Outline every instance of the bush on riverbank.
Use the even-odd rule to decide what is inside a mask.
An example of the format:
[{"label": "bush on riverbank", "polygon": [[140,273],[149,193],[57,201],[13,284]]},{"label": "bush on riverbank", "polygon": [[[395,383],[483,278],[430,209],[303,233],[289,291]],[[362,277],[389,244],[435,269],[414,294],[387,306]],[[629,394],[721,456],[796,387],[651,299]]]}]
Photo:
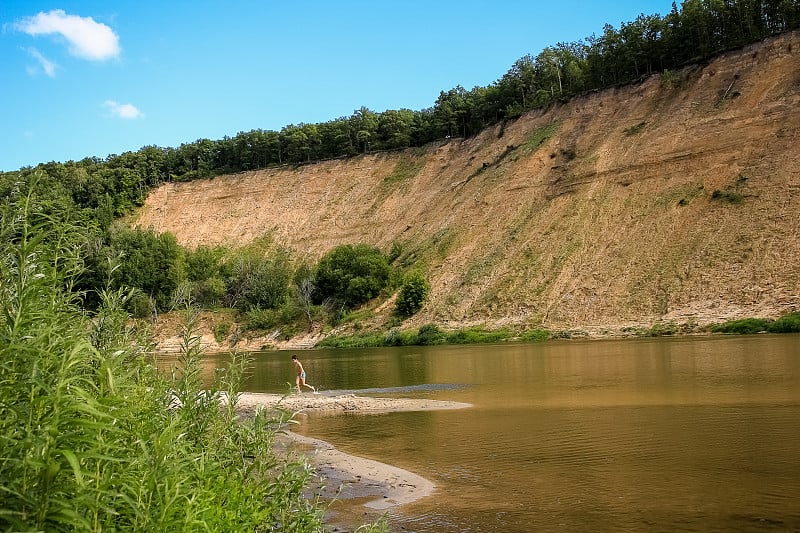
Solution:
[{"label": "bush on riverbank", "polygon": [[[407,330],[393,329],[387,332],[375,331],[358,333],[351,335],[336,335],[327,337],[318,344],[318,347],[345,348],[439,345],[448,344],[472,344],[514,341],[536,342],[559,338],[565,339],[577,336],[572,332],[553,332],[539,327],[518,333],[508,328],[492,330],[479,327],[464,328],[452,331],[444,331],[434,324],[426,324],[415,330]],[[800,333],[800,311],[781,316],[778,320],[749,318],[731,321],[706,327],[705,331],[712,333],[734,334],[775,333]],[[635,327],[628,327],[621,329],[624,334],[641,337],[655,337],[687,334],[702,330],[695,324],[656,323],[649,328]]]},{"label": "bush on riverbank", "polygon": [[505,328],[494,330],[489,330],[479,327],[464,328],[452,331],[445,331],[433,324],[422,325],[418,330],[403,330],[393,329],[388,332],[368,332],[342,336],[330,336],[318,343],[318,347],[344,348],[439,345],[450,344],[454,345],[504,342],[518,337],[512,330]]},{"label": "bush on riverbank", "polygon": [[767,319],[751,318],[735,320],[711,326],[710,331],[714,333],[739,334],[752,334],[765,332],[772,333],[796,333],[800,332],[800,312],[795,312],[784,315],[776,320]]}]

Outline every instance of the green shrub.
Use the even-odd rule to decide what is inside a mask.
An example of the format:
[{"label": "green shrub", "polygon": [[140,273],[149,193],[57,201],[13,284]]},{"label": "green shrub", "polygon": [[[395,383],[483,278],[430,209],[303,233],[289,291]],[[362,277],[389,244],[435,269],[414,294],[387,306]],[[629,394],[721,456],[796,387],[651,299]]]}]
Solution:
[{"label": "green shrub", "polygon": [[219,277],[212,277],[207,279],[196,281],[191,283],[191,297],[193,302],[200,307],[208,309],[218,307],[223,303],[226,291],[226,285],[223,279]]},{"label": "green shrub", "polygon": [[647,331],[646,336],[654,337],[665,336],[669,336],[674,335],[680,331],[677,325],[673,323],[656,323]]},{"label": "green shrub", "polygon": [[133,317],[139,319],[146,319],[151,317],[155,306],[153,300],[147,295],[139,291],[136,291],[129,300],[128,306]]},{"label": "green shrub", "polygon": [[342,348],[382,347],[386,345],[386,335],[379,332],[369,332],[356,335],[348,336],[330,336],[322,340],[318,345],[319,347]]},{"label": "green shrub", "polygon": [[290,282],[293,274],[288,252],[279,248],[265,255],[263,251],[255,250],[243,251],[232,260],[230,268],[231,274],[227,281],[227,290],[226,295],[230,305],[244,311],[253,308],[276,309],[282,306],[288,300]]},{"label": "green shrub", "polygon": [[549,339],[551,335],[550,332],[544,329],[533,329],[525,332],[520,336],[520,340],[528,342],[533,341],[544,341]]},{"label": "green shrub", "polygon": [[774,333],[796,333],[800,332],[800,312],[795,312],[783,316],[776,320],[768,326],[768,331]]},{"label": "green shrub", "polygon": [[635,125],[624,129],[624,133],[628,136],[631,136],[640,133],[644,129],[647,124],[646,120]]},{"label": "green shrub", "polygon": [[717,200],[724,201],[728,203],[735,204],[741,204],[744,200],[744,195],[738,192],[729,190],[721,190],[717,189],[712,192],[712,199]]},{"label": "green shrub", "polygon": [[477,327],[465,328],[446,334],[446,342],[449,344],[469,344],[492,343],[510,339],[514,336],[513,332],[505,328],[492,331]]},{"label": "green shrub", "polygon": [[220,268],[222,259],[225,254],[225,250],[218,247],[213,248],[205,246],[200,246],[193,251],[187,252],[186,259],[187,276],[190,281],[197,282],[220,276]]},{"label": "green shrub", "polygon": [[668,69],[663,71],[661,79],[661,86],[666,89],[673,89],[680,88],[686,83],[687,75],[686,71],[676,73]]},{"label": "green shrub", "polygon": [[137,228],[132,230],[126,229],[118,229],[110,234],[110,248],[121,255],[121,259],[113,275],[113,287],[134,287],[153,298],[158,309],[163,310],[169,308],[174,290],[177,288],[184,274],[183,251],[172,234],[167,233],[157,234],[152,230],[142,230]]},{"label": "green shrub", "polygon": [[417,335],[410,331],[406,330],[401,330],[397,328],[393,328],[385,335],[383,346],[404,346],[419,345]]},{"label": "green shrub", "polygon": [[246,321],[245,329],[252,331],[261,331],[274,329],[280,326],[282,322],[281,318],[281,314],[279,310],[269,309],[253,308],[245,313]]},{"label": "green shrub", "polygon": [[430,284],[420,271],[413,271],[404,281],[397,298],[396,305],[396,312],[400,317],[407,318],[415,314],[421,309],[425,302],[430,291]]},{"label": "green shrub", "polygon": [[420,327],[417,336],[417,340],[416,344],[423,345],[434,345],[446,343],[446,336],[435,324],[427,324]]},{"label": "green shrub", "polygon": [[504,328],[498,330],[490,331],[480,328],[467,328],[451,332],[444,332],[437,326],[433,324],[427,324],[420,327],[416,333],[408,330],[404,331],[394,328],[387,333],[373,332],[366,332],[348,336],[329,336],[319,343],[320,347],[346,348],[363,347],[399,346],[453,344],[470,344],[499,342],[513,338],[514,334],[511,330]]},{"label": "green shrub", "polygon": [[711,331],[715,333],[744,334],[753,334],[767,331],[771,322],[769,319],[746,318],[748,319],[742,319],[730,321],[717,325],[711,326]]},{"label": "green shrub", "polygon": [[213,333],[216,341],[219,343],[221,342],[227,337],[231,330],[231,324],[228,322],[220,322],[213,325]]},{"label": "green shrub", "polygon": [[323,256],[317,267],[315,278],[316,291],[315,296],[315,303],[321,303],[328,298],[332,298],[348,309],[362,304],[375,297],[388,285],[391,269],[387,259],[379,249],[365,244],[338,246]]},{"label": "green shrub", "polygon": [[403,246],[398,242],[396,241],[392,243],[392,246],[387,258],[387,261],[391,264],[401,256],[403,252]]}]

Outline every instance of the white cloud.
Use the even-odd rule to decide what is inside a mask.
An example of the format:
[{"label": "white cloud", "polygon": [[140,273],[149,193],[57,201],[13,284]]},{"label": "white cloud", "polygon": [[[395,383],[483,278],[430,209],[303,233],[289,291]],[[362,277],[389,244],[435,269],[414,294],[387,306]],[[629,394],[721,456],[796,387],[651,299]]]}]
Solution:
[{"label": "white cloud", "polygon": [[112,116],[115,117],[125,119],[136,119],[144,116],[142,112],[132,104],[121,104],[112,100],[108,100],[103,103],[104,107],[109,110]]},{"label": "white cloud", "polygon": [[72,55],[85,59],[96,61],[101,61],[117,57],[120,53],[119,39],[112,29],[104,24],[96,22],[93,18],[68,15],[62,10],[52,10],[47,13],[41,12],[34,16],[25,18],[15,24],[15,28],[32,36],[60,34],[69,44],[69,51]]},{"label": "white cloud", "polygon": [[[55,77],[55,72],[57,65],[49,60],[40,53],[37,49],[33,48],[29,48],[28,53],[38,61],[39,65],[46,75],[52,78]],[[29,68],[29,73],[34,74],[37,72],[35,68]]]}]

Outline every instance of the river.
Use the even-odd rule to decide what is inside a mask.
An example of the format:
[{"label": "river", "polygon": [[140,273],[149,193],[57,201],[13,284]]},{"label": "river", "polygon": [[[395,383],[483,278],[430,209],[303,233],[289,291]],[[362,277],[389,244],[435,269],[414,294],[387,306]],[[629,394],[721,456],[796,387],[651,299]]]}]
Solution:
[{"label": "river", "polygon": [[[379,415],[305,416],[297,432],[331,442],[342,451],[399,466],[432,480],[438,486],[435,495],[390,511],[388,517],[393,531],[440,532],[624,531],[800,531],[800,335],[756,335],[607,340],[341,350],[313,350],[296,352],[305,366],[309,382],[329,393],[351,391],[361,395],[419,397],[469,402],[473,408],[450,411],[392,413]],[[242,389],[255,392],[285,392],[294,378],[289,352],[255,352],[253,371]]]}]

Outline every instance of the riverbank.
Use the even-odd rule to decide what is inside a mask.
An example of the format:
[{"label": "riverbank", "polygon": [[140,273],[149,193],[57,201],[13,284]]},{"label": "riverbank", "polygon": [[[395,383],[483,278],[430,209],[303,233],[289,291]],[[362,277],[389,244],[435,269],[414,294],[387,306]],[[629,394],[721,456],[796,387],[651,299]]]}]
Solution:
[{"label": "riverbank", "polygon": [[[591,325],[563,330],[533,328],[524,330],[508,324],[451,324],[441,327],[430,324],[423,327],[394,331],[380,328],[355,331],[345,326],[323,333],[320,329],[286,338],[281,337],[279,328],[267,335],[252,332],[250,336],[244,333],[244,325],[235,323],[235,312],[204,311],[200,313],[196,333],[200,346],[206,354],[232,351],[251,352],[274,350],[290,351],[321,347],[336,348],[352,348],[444,344],[471,344],[505,342],[523,342],[572,339],[602,339],[725,334],[752,334],[762,332],[788,333],[800,331],[799,298],[788,312],[767,319],[768,312],[757,318],[743,316],[741,309],[725,310],[699,310],[687,315],[670,314],[657,321],[608,325]],[[157,351],[161,353],[180,353],[183,343],[181,334],[184,317],[179,313],[163,314],[153,326],[152,333]],[[224,336],[215,334],[221,324],[237,332]]]},{"label": "riverbank", "polygon": [[[314,488],[323,498],[350,501],[355,506],[362,506],[370,512],[381,512],[393,507],[409,503],[433,494],[435,490],[435,484],[429,480],[403,469],[369,459],[347,454],[338,450],[330,443],[289,431],[277,442],[283,449],[303,453],[315,471],[319,482]],[[365,397],[352,394],[313,394],[309,393],[285,395],[262,393],[240,393],[237,404],[237,411],[243,416],[252,415],[259,406],[268,409],[282,409],[296,415],[312,412],[334,415],[345,413],[369,414],[393,412],[460,409],[472,406],[467,403],[426,399]]]}]

